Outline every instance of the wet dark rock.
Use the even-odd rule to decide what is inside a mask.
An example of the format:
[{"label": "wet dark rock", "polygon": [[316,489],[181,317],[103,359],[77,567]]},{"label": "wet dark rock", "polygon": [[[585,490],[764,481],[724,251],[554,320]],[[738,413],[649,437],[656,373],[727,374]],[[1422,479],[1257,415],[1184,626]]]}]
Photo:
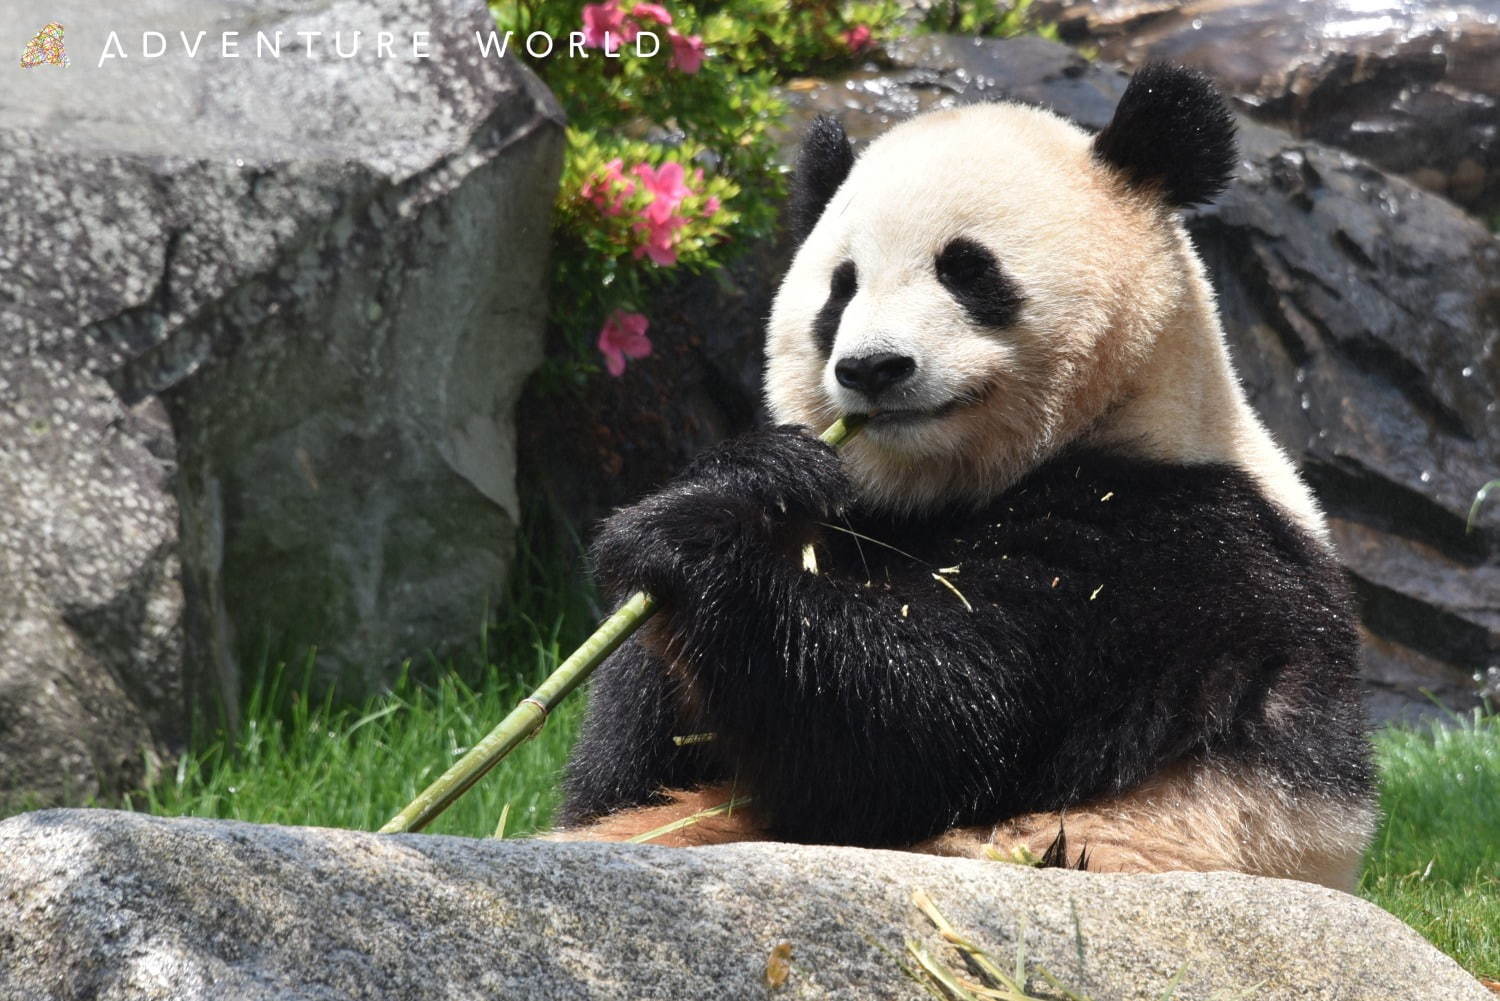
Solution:
[{"label": "wet dark rock", "polygon": [[1407,0],[1201,0],[1187,3],[1123,0],[1072,3],[1047,0],[1040,15],[1057,21],[1064,38],[1096,47],[1101,59],[1133,67],[1149,59],[1163,59],[1205,70],[1261,121],[1280,125],[1296,135],[1339,147],[1487,215],[1500,209],[1500,2],[1493,0],[1430,3]]},{"label": "wet dark rock", "polygon": [[[481,1],[369,0],[213,8],[180,0],[153,0],[67,23],[73,66],[11,72],[0,99],[0,415],[22,402],[50,432],[0,430],[0,550],[18,566],[0,585],[20,592],[20,610],[0,600],[6,651],[36,648],[23,671],[8,658],[0,688],[0,755],[18,753],[5,728],[33,725],[9,693],[59,689],[84,709],[57,710],[57,721],[110,716],[100,702],[159,689],[170,709],[121,703],[120,714],[169,743],[191,707],[234,713],[245,668],[317,645],[319,675],[356,697],[388,682],[403,659],[470,641],[499,596],[512,555],[516,519],[513,410],[522,383],[539,359],[549,212],[562,154],[561,114],[551,96],[518,62],[481,58],[473,34],[494,24]],[[355,58],[304,55],[298,33],[332,26],[365,39]],[[179,27],[216,50],[221,31],[240,31],[241,59],[176,50]],[[14,24],[46,24],[54,8],[26,0],[6,14]],[[246,58],[260,32],[290,39],[280,58]],[[168,55],[146,61],[137,44],[145,28],[172,39]],[[97,65],[107,29],[117,31],[131,56]],[[119,766],[97,764],[100,792],[129,785]],[[141,759],[135,730],[104,757]],[[379,30],[392,33],[398,54],[382,59],[373,44]],[[45,499],[13,511],[8,491],[25,489]],[[410,55],[416,30],[429,31],[430,59]],[[97,588],[81,572],[94,554],[102,565]],[[160,424],[148,438],[134,430],[143,413]],[[0,757],[0,786],[21,766]],[[152,723],[161,712],[178,722],[163,730]],[[147,633],[137,606],[152,610]]]},{"label": "wet dark rock", "polygon": [[[1213,274],[1236,364],[1253,402],[1276,436],[1300,461],[1332,517],[1334,534],[1363,605],[1370,704],[1381,718],[1431,710],[1428,692],[1455,708],[1473,704],[1476,674],[1500,663],[1500,504],[1471,536],[1463,524],[1474,491],[1500,470],[1500,245],[1485,229],[1448,202],[1349,155],[1243,120],[1243,163],[1236,182],[1218,202],[1188,217],[1193,237]],[[735,278],[732,310],[720,284],[701,281],[674,303],[671,333],[656,340],[660,357],[600,387],[612,416],[596,423],[600,455],[581,455],[574,471],[576,491],[615,504],[660,483],[700,441],[744,428],[759,394],[758,369],[747,361],[761,352],[763,322],[786,252],[768,246]],[[1091,65],[1073,50],[1038,39],[999,41],[927,37],[897,47],[889,71],[863,71],[792,94],[791,135],[816,113],[836,113],[860,142],[919,110],[960,102],[1014,98],[1047,106],[1094,129],[1107,122],[1126,75]],[[643,395],[661,419],[648,428],[630,424],[628,414]],[[588,428],[591,403],[577,399],[572,420]],[[692,337],[720,346],[712,352],[692,345]]]}]

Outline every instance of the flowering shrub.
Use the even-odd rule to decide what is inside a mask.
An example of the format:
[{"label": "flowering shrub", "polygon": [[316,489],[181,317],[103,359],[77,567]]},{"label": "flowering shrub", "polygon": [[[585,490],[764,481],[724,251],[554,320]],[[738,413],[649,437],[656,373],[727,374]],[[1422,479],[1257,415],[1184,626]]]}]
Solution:
[{"label": "flowering shrub", "polygon": [[[814,0],[669,0],[659,3],[624,0],[498,0],[492,3],[500,32],[511,31],[511,47],[548,83],[568,113],[567,156],[557,204],[551,295],[554,357],[547,375],[577,380],[603,368],[618,377],[630,360],[648,356],[651,290],[680,274],[721,266],[737,249],[771,233],[785,180],[776,166],[771,130],[785,111],[773,88],[787,78],[845,68],[893,31],[901,7],[893,0],[858,2]],[[528,56],[524,39],[539,30],[556,41],[544,58]],[[582,33],[582,55],[569,50],[569,34]]]},{"label": "flowering shrub", "polygon": [[[1031,0],[1000,8],[994,0],[934,0],[918,23],[902,0],[669,0],[661,3],[626,0],[491,0],[500,32],[512,32],[510,46],[549,84],[569,115],[567,161],[558,197],[551,296],[552,324],[563,354],[554,357],[550,373],[578,380],[597,370],[600,357],[611,375],[623,374],[628,359],[647,357],[651,290],[680,273],[717,267],[738,249],[771,233],[784,189],[770,132],[785,111],[773,88],[791,78],[839,71],[877,52],[882,41],[910,28],[1010,35],[1022,30]],[[555,41],[546,56],[530,57],[525,40],[539,30]],[[574,32],[581,34],[582,53],[569,43]]]}]

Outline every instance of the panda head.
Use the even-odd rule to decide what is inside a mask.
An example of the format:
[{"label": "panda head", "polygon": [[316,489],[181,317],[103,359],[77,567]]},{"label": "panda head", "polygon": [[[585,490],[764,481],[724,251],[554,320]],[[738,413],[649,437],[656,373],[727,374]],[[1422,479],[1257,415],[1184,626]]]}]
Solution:
[{"label": "panda head", "polygon": [[1136,387],[1162,331],[1213,305],[1173,210],[1210,199],[1226,184],[1236,158],[1233,121],[1213,87],[1197,74],[1157,64],[1135,74],[1107,128],[1093,137],[1051,113],[1015,104],[974,105],[918,116],[881,136],[856,160],[841,125],[826,117],[812,124],[796,164],[790,221],[802,243],[776,297],[768,329],[767,401],[774,418],[821,428],[842,414],[870,414],[867,429],[846,448],[846,464],[867,499],[900,510],[959,500],[983,501],[1066,444],[1097,428]]}]

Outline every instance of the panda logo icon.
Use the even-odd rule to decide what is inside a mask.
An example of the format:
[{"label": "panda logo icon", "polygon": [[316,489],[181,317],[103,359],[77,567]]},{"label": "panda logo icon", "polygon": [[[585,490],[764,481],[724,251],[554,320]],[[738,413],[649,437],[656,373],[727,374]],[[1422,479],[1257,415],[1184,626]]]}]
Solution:
[{"label": "panda logo icon", "polygon": [[28,42],[20,60],[20,67],[26,69],[44,65],[54,65],[65,68],[71,65],[71,61],[66,53],[63,40],[64,26],[57,22],[49,22]]}]

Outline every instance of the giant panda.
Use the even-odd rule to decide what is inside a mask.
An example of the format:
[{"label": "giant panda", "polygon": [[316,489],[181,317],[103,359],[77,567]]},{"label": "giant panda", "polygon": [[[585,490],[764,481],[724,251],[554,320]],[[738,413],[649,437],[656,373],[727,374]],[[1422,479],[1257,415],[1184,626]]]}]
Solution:
[{"label": "giant panda", "polygon": [[[776,425],[703,452],[669,486],[608,518],[592,551],[599,582],[616,599],[642,588],[660,600],[660,612],[599,670],[566,778],[558,839],[628,840],[732,800],[742,803],[652,839],[679,846],[751,839],[905,848],[951,856],[1032,855],[1097,871],[1233,870],[1352,888],[1372,828],[1372,772],[1356,674],[1357,638],[1350,602],[1317,502],[1249,407],[1231,366],[1210,286],[1176,212],[1220,192],[1237,162],[1233,120],[1210,83],[1190,71],[1154,64],[1133,76],[1108,126],[1093,136],[1045,110],[1003,102],[931,112],[892,128],[857,157],[837,121],[813,123],[795,166],[791,217],[800,245],[775,299],[768,327],[765,395]],[[812,434],[848,413],[868,416],[866,427],[837,453]]]}]

